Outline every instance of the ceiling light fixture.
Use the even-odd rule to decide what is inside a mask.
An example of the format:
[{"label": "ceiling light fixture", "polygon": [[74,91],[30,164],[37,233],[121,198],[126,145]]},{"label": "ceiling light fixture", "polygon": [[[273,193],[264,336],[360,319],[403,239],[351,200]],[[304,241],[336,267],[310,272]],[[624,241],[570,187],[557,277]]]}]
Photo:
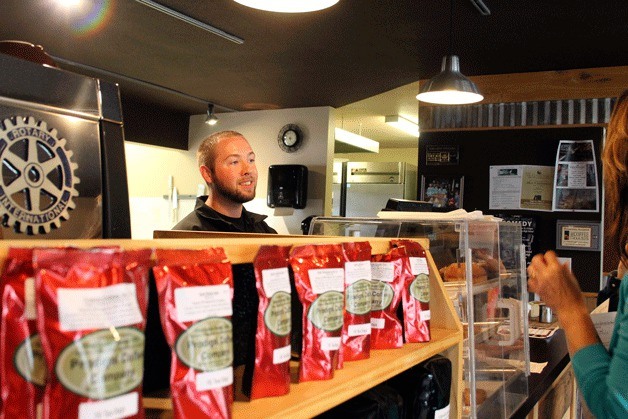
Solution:
[{"label": "ceiling light fixture", "polygon": [[335,152],[358,152],[363,151],[375,153],[379,153],[379,144],[378,142],[368,138],[345,130],[340,128],[335,128],[335,139],[343,150],[339,150],[337,146]]},{"label": "ceiling light fixture", "polygon": [[385,122],[390,125],[395,127],[405,132],[418,138],[420,134],[419,133],[419,125],[414,122],[407,119],[401,116],[397,115],[390,115],[385,117]]},{"label": "ceiling light fixture", "polygon": [[210,103],[209,102],[208,107],[207,114],[205,122],[206,124],[211,126],[216,125],[217,121],[218,123],[218,119],[217,117],[214,113],[214,105]]},{"label": "ceiling light fixture", "polygon": [[236,2],[249,7],[262,10],[275,12],[288,13],[298,13],[315,11],[324,9],[335,5],[340,0],[301,0],[297,1],[293,0],[235,0]]},{"label": "ceiling light fixture", "polygon": [[58,0],[58,4],[59,2],[62,6],[71,7],[77,6],[79,5],[81,1],[79,0]]},{"label": "ceiling light fixture", "polygon": [[459,58],[451,53],[452,49],[453,25],[453,0],[450,0],[450,7],[449,55],[444,57],[442,63],[441,72],[426,82],[421,86],[420,91],[416,98],[421,101],[431,103],[448,105],[467,104],[478,102],[482,100],[483,98],[475,84],[460,72]]}]

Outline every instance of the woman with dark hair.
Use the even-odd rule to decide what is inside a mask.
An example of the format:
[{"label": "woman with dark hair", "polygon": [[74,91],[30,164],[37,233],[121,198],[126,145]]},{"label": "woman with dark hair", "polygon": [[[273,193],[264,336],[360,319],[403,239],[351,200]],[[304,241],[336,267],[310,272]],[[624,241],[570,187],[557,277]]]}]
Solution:
[{"label": "woman with dark hair", "polygon": [[609,121],[605,146],[602,158],[604,174],[606,217],[610,222],[606,233],[612,237],[620,252],[620,260],[617,277],[622,279],[620,286],[616,320],[608,352],[602,345],[583,299],[577,280],[567,267],[561,264],[552,250],[535,256],[528,268],[528,286],[530,291],[537,293],[546,304],[556,311],[559,323],[565,332],[576,378],[589,409],[597,418],[628,418],[628,270],[628,205],[628,175],[627,170],[628,148],[628,91],[625,91],[618,100]]}]

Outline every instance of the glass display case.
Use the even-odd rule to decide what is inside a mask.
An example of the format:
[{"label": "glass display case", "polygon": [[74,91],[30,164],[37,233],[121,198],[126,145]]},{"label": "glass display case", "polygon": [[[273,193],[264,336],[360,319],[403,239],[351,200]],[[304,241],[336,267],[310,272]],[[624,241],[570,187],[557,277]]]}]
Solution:
[{"label": "glass display case", "polygon": [[528,302],[525,256],[520,225],[501,221],[492,217],[447,219],[443,213],[436,219],[419,219],[421,213],[413,214],[411,219],[317,217],[312,220],[309,234],[340,236],[425,238],[429,240],[429,252],[433,258],[452,302],[464,326],[463,416],[473,418],[509,417],[528,398],[529,352],[527,313]]}]

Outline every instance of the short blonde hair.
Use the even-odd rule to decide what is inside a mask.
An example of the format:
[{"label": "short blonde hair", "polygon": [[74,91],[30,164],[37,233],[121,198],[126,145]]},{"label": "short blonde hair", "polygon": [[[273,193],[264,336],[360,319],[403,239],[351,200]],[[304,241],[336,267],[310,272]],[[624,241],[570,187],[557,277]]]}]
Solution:
[{"label": "short blonde hair", "polygon": [[197,151],[197,160],[198,166],[206,166],[213,171],[213,167],[216,154],[216,147],[219,142],[226,138],[239,137],[245,138],[242,134],[236,131],[221,131],[212,134],[203,140]]}]

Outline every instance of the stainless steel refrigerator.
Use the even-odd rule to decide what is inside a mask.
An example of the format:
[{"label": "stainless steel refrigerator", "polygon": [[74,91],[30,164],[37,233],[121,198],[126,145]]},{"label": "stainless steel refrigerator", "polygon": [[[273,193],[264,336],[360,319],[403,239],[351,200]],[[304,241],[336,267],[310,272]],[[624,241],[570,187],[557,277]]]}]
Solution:
[{"label": "stainless steel refrigerator", "polygon": [[417,167],[403,162],[335,162],[334,167],[334,173],[332,191],[332,215],[351,217],[373,217],[386,206],[389,198],[409,199],[414,200],[417,195]]}]

